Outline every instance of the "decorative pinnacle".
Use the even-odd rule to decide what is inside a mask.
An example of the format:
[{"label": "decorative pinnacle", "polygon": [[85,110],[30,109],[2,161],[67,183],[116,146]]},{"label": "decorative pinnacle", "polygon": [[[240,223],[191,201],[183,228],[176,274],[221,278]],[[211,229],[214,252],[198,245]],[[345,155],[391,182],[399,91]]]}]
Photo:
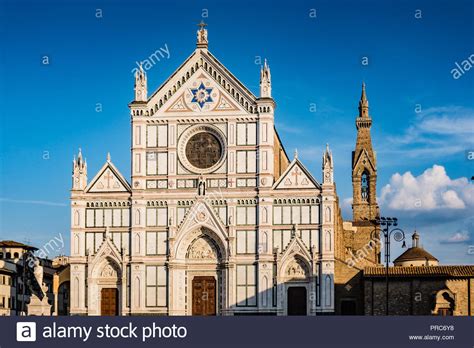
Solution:
[{"label": "decorative pinnacle", "polygon": [[362,84],[362,88],[361,97],[359,103],[359,108],[358,106],[359,112],[359,118],[370,119],[369,112],[368,114],[369,104],[367,99],[366,90],[366,86],[364,81]]},{"label": "decorative pinnacle", "polygon": [[294,158],[297,159],[298,157],[298,151],[299,150],[295,149],[294,154]]},{"label": "decorative pinnacle", "polygon": [[107,152],[107,162],[110,162],[111,161],[111,157],[110,152]]},{"label": "decorative pinnacle", "polygon": [[366,86],[364,81],[362,84],[362,86],[361,101],[363,102],[367,102],[366,90]]},{"label": "decorative pinnacle", "polygon": [[361,94],[360,105],[368,107],[368,102],[366,94],[366,86],[364,81],[362,84],[362,90]]}]

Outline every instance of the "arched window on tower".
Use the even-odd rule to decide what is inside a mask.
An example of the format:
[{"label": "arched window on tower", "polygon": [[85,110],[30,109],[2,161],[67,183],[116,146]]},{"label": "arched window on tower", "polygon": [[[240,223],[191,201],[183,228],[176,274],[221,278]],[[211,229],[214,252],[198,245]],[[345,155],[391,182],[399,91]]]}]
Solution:
[{"label": "arched window on tower", "polygon": [[361,197],[363,201],[368,201],[369,199],[369,182],[370,178],[369,177],[369,173],[366,171],[364,171],[361,177]]}]

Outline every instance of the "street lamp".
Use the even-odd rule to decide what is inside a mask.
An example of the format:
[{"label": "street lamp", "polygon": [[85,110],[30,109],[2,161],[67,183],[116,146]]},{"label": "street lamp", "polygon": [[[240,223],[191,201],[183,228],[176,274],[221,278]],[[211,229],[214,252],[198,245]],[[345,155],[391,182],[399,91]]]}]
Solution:
[{"label": "street lamp", "polygon": [[379,217],[374,220],[374,222],[380,229],[383,234],[384,238],[385,246],[385,260],[386,282],[386,315],[389,315],[389,270],[390,254],[390,250],[391,236],[397,242],[402,242],[402,248],[406,247],[405,239],[405,235],[404,231],[397,227],[398,225],[398,219],[393,217]]}]

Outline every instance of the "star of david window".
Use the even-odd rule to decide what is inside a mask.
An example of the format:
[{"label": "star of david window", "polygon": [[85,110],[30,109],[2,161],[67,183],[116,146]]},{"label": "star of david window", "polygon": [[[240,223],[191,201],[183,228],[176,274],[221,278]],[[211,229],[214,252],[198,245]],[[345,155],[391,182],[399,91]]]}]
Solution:
[{"label": "star of david window", "polygon": [[192,102],[198,103],[198,105],[202,108],[205,104],[209,102],[213,102],[212,98],[211,97],[212,88],[206,88],[202,82],[201,82],[200,86],[196,89],[191,89],[191,91],[193,95],[193,97],[191,101]]},{"label": "star of david window", "polygon": [[363,201],[368,201],[369,197],[369,174],[365,171],[364,171],[361,177],[361,197]]},{"label": "star of david window", "polygon": [[217,164],[221,158],[222,154],[222,147],[219,141],[216,136],[210,133],[204,132],[199,132],[201,133],[194,134],[188,141],[185,148],[185,153],[186,157],[190,164],[197,168],[202,169],[206,169],[211,167]]}]

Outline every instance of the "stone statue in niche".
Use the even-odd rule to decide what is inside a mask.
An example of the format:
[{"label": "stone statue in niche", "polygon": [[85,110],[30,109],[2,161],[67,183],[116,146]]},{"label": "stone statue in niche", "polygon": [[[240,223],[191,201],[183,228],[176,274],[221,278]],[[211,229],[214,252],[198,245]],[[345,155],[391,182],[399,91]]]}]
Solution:
[{"label": "stone statue in niche", "polygon": [[198,188],[198,194],[199,196],[203,196],[205,195],[206,185],[205,180],[204,180],[201,175],[200,179],[199,177]]}]

